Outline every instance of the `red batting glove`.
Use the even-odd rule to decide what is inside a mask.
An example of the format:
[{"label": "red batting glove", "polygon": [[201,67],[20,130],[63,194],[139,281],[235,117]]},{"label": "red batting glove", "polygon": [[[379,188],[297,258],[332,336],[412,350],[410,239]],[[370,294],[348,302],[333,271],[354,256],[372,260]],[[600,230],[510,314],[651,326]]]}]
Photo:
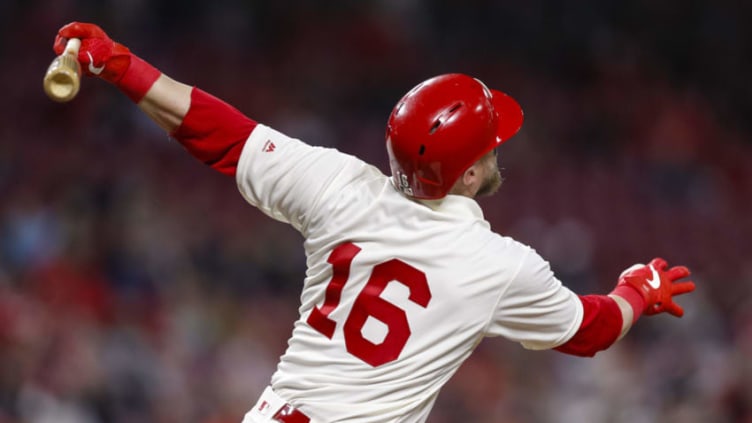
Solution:
[{"label": "red batting glove", "polygon": [[88,23],[72,22],[62,27],[58,32],[53,47],[56,54],[61,55],[69,38],[79,38],[81,42],[78,58],[84,73],[89,76],[97,76],[115,85],[137,104],[142,99],[161,73],[160,71],[130,52],[128,48],[114,41],[97,25]]},{"label": "red batting glove", "polygon": [[[613,293],[628,298],[636,290],[644,301],[644,308],[640,310],[635,310],[635,314],[644,312],[646,315],[650,315],[667,312],[677,317],[682,317],[684,313],[683,309],[677,304],[673,302],[673,297],[694,291],[696,285],[691,281],[675,282],[679,279],[689,276],[690,272],[687,267],[681,266],[673,267],[667,270],[667,262],[660,258],[655,258],[647,265],[634,265],[622,273],[616,288]],[[630,303],[634,307],[634,303],[627,298]]]}]

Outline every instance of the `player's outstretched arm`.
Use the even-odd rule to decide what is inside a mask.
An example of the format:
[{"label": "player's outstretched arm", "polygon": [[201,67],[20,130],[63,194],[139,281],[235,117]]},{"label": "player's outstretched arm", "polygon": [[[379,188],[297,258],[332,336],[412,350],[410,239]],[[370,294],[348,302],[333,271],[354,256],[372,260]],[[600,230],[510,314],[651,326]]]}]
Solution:
[{"label": "player's outstretched arm", "polygon": [[191,106],[191,94],[193,87],[180,82],[176,81],[162,73],[154,82],[141,100],[137,103],[139,108],[165,131],[171,134],[175,132],[182,124]]},{"label": "player's outstretched arm", "polygon": [[234,175],[238,160],[244,144],[256,123],[228,104],[200,90],[169,78],[153,66],[134,54],[125,46],[112,40],[99,26],[90,23],[74,22],[62,27],[58,32],[53,48],[57,54],[62,53],[69,38],[78,38],[82,41],[78,56],[84,74],[102,79],[114,85],[130,98],[148,116],[158,125],[173,136],[192,154],[205,163],[225,174]]},{"label": "player's outstretched arm", "polygon": [[673,297],[691,292],[696,288],[692,281],[679,281],[691,274],[685,266],[668,267],[666,261],[660,258],[654,258],[648,265],[636,264],[622,272],[616,287],[608,296],[592,295],[579,297],[583,304],[584,314],[583,321],[576,335],[562,346],[555,348],[559,351],[570,354],[584,356],[592,356],[597,352],[606,348],[625,335],[642,314],[651,315],[667,312],[679,318],[684,314],[683,309],[673,301]]}]

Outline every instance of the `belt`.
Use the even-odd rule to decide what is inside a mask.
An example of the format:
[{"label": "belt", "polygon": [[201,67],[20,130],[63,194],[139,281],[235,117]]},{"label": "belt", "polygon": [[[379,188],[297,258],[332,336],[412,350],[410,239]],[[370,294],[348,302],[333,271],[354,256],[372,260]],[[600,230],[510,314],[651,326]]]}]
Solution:
[{"label": "belt", "polygon": [[298,410],[288,403],[285,403],[283,407],[272,416],[272,419],[278,422],[283,423],[310,423],[310,418],[300,411]]},{"label": "belt", "polygon": [[271,420],[280,423],[310,423],[310,418],[292,405],[288,403],[273,391],[271,387],[267,387],[262,394],[252,412],[260,414],[262,416],[270,416]]}]

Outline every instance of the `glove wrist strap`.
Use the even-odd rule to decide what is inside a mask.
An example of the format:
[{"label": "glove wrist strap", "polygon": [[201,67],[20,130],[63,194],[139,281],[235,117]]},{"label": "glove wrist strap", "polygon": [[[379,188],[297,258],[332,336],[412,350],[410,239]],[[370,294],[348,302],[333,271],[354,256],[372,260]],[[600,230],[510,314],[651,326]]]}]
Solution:
[{"label": "glove wrist strap", "polygon": [[639,317],[643,314],[647,306],[646,300],[638,290],[638,289],[629,284],[620,284],[610,293],[625,299],[630,305],[633,311],[633,316],[632,323],[636,322]]},{"label": "glove wrist strap", "polygon": [[130,63],[126,71],[120,80],[114,84],[135,103],[139,103],[162,73],[150,64],[135,55],[131,54]]}]

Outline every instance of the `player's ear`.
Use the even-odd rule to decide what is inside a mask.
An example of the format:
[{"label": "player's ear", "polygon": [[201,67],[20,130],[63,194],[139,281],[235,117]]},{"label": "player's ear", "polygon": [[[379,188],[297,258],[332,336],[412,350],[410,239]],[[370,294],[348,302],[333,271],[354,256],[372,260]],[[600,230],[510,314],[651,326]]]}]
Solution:
[{"label": "player's ear", "polygon": [[477,161],[463,172],[462,177],[460,178],[463,182],[463,184],[469,187],[480,184],[482,176],[481,168],[483,167],[482,159]]},{"label": "player's ear", "polygon": [[463,184],[467,186],[471,186],[475,181],[477,177],[477,163],[475,163],[466,170],[464,171],[462,176]]},{"label": "player's ear", "polygon": [[472,196],[473,188],[474,186],[478,185],[479,174],[478,169],[479,164],[476,162],[462,173],[449,192],[449,194]]}]

